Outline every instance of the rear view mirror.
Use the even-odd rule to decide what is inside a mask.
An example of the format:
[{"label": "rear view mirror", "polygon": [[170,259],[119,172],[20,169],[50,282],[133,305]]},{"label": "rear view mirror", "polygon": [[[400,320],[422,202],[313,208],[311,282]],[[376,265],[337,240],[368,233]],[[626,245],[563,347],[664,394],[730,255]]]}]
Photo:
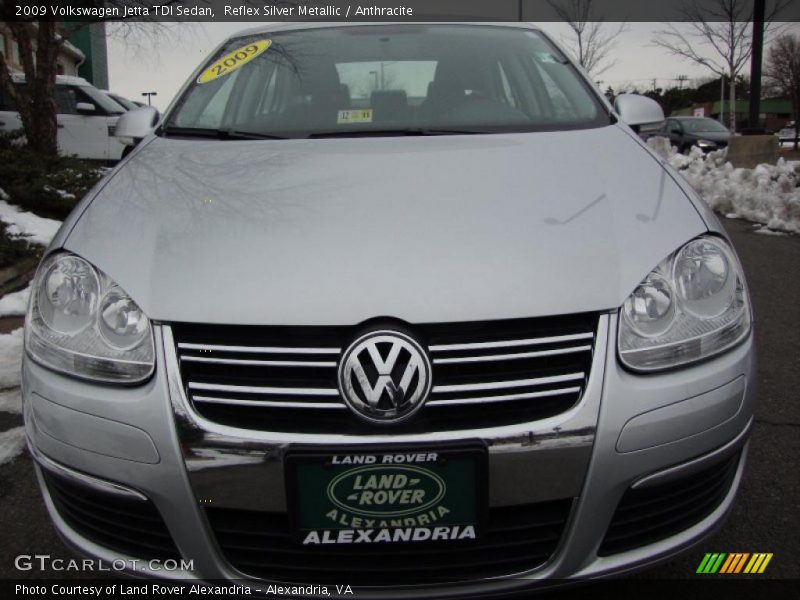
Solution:
[{"label": "rear view mirror", "polygon": [[76,109],[78,113],[94,113],[98,110],[94,104],[87,102],[78,102],[76,105]]},{"label": "rear view mirror", "polygon": [[127,146],[132,146],[152,132],[159,119],[159,112],[154,108],[148,106],[129,111],[120,116],[116,124],[115,135],[121,143]]}]

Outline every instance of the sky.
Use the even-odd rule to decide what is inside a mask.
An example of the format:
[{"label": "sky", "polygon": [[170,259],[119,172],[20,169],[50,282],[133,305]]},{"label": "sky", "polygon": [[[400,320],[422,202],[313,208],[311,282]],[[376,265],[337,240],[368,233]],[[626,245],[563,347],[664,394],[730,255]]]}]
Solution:
[{"label": "sky", "polygon": [[[245,23],[230,22],[226,23],[199,23],[174,25],[173,31],[166,35],[140,37],[139,44],[112,34],[109,39],[109,67],[110,89],[133,100],[143,101],[142,92],[156,91],[158,95],[152,99],[154,105],[163,111],[194,69],[207,58],[217,45],[230,35],[253,26],[252,22]],[[678,75],[685,75],[691,80],[703,79],[714,75],[706,68],[675,57],[651,43],[654,32],[665,27],[663,23],[629,23],[620,35],[611,56],[615,64],[596,78],[604,89],[610,85],[616,90],[632,86],[642,90],[652,88],[654,78],[658,87],[675,86]],[[559,42],[568,31],[565,25],[558,23],[544,23],[539,26]],[[619,24],[607,23],[608,30],[615,31]],[[800,33],[800,23],[789,26],[795,32]],[[155,37],[158,41],[154,48],[151,42]]]}]

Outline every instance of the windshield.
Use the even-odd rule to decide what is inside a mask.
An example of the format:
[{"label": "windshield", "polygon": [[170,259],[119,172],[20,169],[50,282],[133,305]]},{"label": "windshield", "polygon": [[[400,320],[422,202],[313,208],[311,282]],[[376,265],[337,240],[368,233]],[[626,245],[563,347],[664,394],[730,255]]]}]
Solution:
[{"label": "windshield", "polygon": [[696,119],[686,120],[682,122],[685,131],[692,133],[697,132],[712,132],[727,133],[730,131],[723,125],[716,120],[705,118]]},{"label": "windshield", "polygon": [[132,110],[138,108],[133,102],[123,97],[119,96],[115,94],[108,93],[108,96],[112,99],[123,108],[127,111],[128,110]]},{"label": "windshield", "polygon": [[561,53],[542,36],[532,30],[508,27],[456,25],[390,25],[328,28],[280,32],[238,38],[229,42],[207,65],[167,118],[165,130],[185,133],[200,130],[279,137],[307,137],[311,135],[390,134],[394,131],[477,133],[587,128],[607,125],[611,119],[594,94]]},{"label": "windshield", "polygon": [[121,114],[125,112],[125,109],[98,89],[87,85],[85,86],[80,86],[81,91],[83,92],[93,101],[109,114]]}]

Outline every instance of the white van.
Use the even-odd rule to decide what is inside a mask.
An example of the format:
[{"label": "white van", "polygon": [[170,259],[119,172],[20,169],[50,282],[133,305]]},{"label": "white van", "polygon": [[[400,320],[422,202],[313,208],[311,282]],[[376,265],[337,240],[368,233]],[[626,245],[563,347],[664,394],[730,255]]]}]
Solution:
[{"label": "white van", "polygon": [[[58,75],[56,80],[55,97],[58,108],[58,144],[60,153],[64,155],[73,155],[79,158],[116,161],[121,158],[124,147],[114,136],[114,130],[119,116],[124,112],[123,108],[85,80],[79,77]],[[0,89],[0,131],[11,131],[22,128],[21,118],[12,99]],[[24,76],[16,73],[13,78],[18,85],[24,84]]]}]

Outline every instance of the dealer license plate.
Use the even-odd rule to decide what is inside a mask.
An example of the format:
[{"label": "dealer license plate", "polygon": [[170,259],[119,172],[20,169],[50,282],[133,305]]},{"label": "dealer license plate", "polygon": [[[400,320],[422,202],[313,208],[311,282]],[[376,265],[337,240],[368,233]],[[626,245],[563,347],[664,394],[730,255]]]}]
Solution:
[{"label": "dealer license plate", "polygon": [[477,538],[486,504],[486,448],[473,446],[468,448],[428,448],[412,450],[386,450],[378,451],[350,450],[334,454],[299,450],[290,452],[286,459],[287,491],[292,525],[298,542],[304,545],[334,545],[468,542]]}]

